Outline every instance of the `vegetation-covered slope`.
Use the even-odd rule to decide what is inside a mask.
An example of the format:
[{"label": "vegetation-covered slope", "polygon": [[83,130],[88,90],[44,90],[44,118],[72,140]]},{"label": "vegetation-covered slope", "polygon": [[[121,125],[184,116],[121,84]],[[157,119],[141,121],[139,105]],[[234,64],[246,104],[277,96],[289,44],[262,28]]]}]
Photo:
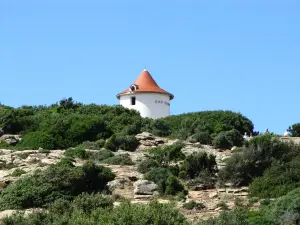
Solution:
[{"label": "vegetation-covered slope", "polygon": [[241,138],[244,132],[251,133],[253,130],[253,125],[251,121],[240,114],[229,111],[210,111],[178,115],[156,120],[141,118],[138,112],[118,106],[95,105],[95,104],[86,105],[74,102],[71,97],[50,106],[25,106],[18,108],[14,108],[6,106],[0,106],[0,127],[3,134],[21,134],[23,139],[16,147],[24,149],[29,148],[36,149],[40,147],[47,149],[54,149],[74,147],[86,141],[94,141],[102,139],[110,139],[109,145],[112,150],[119,148],[121,144],[127,151],[135,147],[135,139],[131,136],[144,131],[148,131],[159,136],[169,136],[184,139],[189,138],[195,141],[199,141],[204,144],[209,144],[214,143],[218,147],[230,148],[234,145],[242,145]]}]

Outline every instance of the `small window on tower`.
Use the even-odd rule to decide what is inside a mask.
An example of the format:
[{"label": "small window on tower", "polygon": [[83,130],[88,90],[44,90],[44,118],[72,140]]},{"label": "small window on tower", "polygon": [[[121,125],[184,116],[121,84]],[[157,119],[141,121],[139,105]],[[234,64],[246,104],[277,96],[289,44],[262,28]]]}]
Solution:
[{"label": "small window on tower", "polygon": [[136,97],[131,97],[131,105],[135,105],[136,103]]}]

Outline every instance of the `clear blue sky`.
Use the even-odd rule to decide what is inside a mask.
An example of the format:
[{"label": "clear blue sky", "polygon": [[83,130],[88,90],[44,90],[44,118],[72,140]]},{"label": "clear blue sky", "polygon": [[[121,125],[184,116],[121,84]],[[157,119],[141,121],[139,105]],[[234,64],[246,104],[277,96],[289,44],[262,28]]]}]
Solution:
[{"label": "clear blue sky", "polygon": [[171,105],[172,114],[197,111],[222,109],[240,112],[253,121],[256,130],[263,131],[268,127],[270,131],[282,134],[289,125],[300,121],[300,0],[269,1],[239,0],[200,1],[158,0],[147,1],[135,0],[48,0],[18,0],[1,0],[0,5],[0,103],[13,106],[48,104],[54,103],[65,97],[72,97],[79,102],[114,105],[119,103],[114,95],[130,86],[147,64],[147,68],[162,88],[174,93],[175,97]]}]

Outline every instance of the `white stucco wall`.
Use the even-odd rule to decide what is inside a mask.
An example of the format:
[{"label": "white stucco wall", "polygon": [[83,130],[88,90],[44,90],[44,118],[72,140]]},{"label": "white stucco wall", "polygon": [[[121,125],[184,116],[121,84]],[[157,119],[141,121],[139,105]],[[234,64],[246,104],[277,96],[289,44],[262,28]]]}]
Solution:
[{"label": "white stucco wall", "polygon": [[[133,94],[128,94],[120,96],[120,105],[130,109],[134,109],[140,112],[141,116],[143,117],[147,117],[155,119],[168,116],[170,115],[170,96],[166,94],[154,93],[137,93]],[[135,105],[131,105],[131,97],[136,97],[136,103]]]}]

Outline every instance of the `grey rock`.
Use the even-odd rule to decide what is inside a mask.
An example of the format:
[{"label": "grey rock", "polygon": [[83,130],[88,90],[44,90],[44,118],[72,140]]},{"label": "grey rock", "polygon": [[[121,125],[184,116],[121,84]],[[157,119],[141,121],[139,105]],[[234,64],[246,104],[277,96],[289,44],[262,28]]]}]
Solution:
[{"label": "grey rock", "polygon": [[134,183],[134,194],[137,195],[152,195],[156,194],[158,189],[158,185],[151,181],[145,180],[139,180]]},{"label": "grey rock", "polygon": [[115,179],[115,180],[108,182],[107,185],[110,191],[112,191],[118,188],[121,189],[125,188],[124,187],[124,183],[127,181],[124,179]]},{"label": "grey rock", "polygon": [[154,140],[155,138],[156,137],[152,134],[147,132],[143,132],[143,133],[138,134],[135,136],[138,141],[145,140]]},{"label": "grey rock", "polygon": [[2,135],[0,138],[0,142],[3,141],[5,141],[7,144],[12,145],[18,143],[21,139],[19,135],[15,135],[5,134],[7,135]]}]

